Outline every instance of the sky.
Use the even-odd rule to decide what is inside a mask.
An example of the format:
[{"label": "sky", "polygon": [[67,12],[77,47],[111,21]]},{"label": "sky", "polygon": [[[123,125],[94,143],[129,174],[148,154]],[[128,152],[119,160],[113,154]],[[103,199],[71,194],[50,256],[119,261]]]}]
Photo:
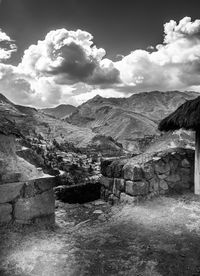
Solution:
[{"label": "sky", "polygon": [[38,107],[49,107],[64,103],[78,105],[98,94],[104,97],[127,97],[135,93],[154,90],[167,91],[171,90],[190,91],[200,91],[200,79],[199,75],[200,69],[200,0],[170,0],[166,1],[156,0],[40,0],[0,0],[0,92],[16,103]]}]

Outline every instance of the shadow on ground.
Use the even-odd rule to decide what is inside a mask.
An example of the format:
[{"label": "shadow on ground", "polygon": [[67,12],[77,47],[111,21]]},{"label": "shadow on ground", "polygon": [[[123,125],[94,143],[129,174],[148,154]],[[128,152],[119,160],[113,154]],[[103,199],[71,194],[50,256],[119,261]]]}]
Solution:
[{"label": "shadow on ground", "polygon": [[79,276],[83,275],[94,276],[102,275],[159,276],[183,276],[200,275],[200,199],[190,194],[177,197],[161,197],[135,206],[129,205],[112,207],[100,200],[85,204],[75,204],[57,203],[57,227],[53,230],[36,229],[29,228],[23,229],[1,230],[2,243],[1,241],[0,276],[22,276],[26,275],[43,276]]}]

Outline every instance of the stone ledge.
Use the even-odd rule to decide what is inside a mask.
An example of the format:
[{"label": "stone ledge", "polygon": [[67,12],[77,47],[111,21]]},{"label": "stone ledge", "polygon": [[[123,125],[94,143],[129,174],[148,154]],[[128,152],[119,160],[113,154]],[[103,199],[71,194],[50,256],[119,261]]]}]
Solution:
[{"label": "stone ledge", "polygon": [[32,180],[30,180],[25,183],[24,189],[24,193],[23,197],[27,198],[34,197],[35,195],[43,193],[45,191],[47,191],[53,189],[54,185],[54,177],[46,177],[44,178],[40,178]]}]

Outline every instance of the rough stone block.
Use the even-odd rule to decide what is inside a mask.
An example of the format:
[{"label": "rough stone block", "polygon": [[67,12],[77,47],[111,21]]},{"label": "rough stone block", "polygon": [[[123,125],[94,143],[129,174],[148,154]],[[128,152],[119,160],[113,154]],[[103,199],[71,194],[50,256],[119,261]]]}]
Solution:
[{"label": "rough stone block", "polygon": [[153,178],[154,176],[154,167],[153,163],[146,163],[144,166],[143,171],[144,169],[144,177],[148,180]]},{"label": "rough stone block", "polygon": [[143,171],[141,167],[133,166],[129,165],[125,165],[123,169],[124,173],[124,179],[128,180],[139,181],[143,179],[144,178]]},{"label": "rough stone block", "polygon": [[154,191],[154,182],[152,178],[149,182],[149,191],[152,192]]},{"label": "rough stone block", "polygon": [[193,173],[193,171],[189,168],[180,168],[180,175],[182,176],[185,175],[183,176],[188,175],[194,174]]},{"label": "rough stone block", "polygon": [[171,189],[175,189],[174,188],[177,183],[178,182],[171,182],[167,181],[168,187],[170,187]]},{"label": "rough stone block", "polygon": [[21,192],[23,185],[24,187],[24,182],[19,182],[15,183],[9,183],[1,185],[0,186],[0,203],[4,203],[13,201],[16,197],[20,196],[20,190]]},{"label": "rough stone block", "polygon": [[147,194],[149,190],[149,186],[147,182],[145,181],[134,182],[132,181],[126,181],[125,187],[125,191],[127,194],[135,196],[140,195],[145,195]]},{"label": "rough stone block", "polygon": [[119,164],[115,162],[114,161],[112,165],[113,177],[115,178],[119,178],[123,177],[123,171],[122,168],[123,170],[123,165],[121,164]]},{"label": "rough stone block", "polygon": [[52,214],[54,213],[55,205],[55,200],[53,190],[49,191],[39,194],[32,198],[21,198],[15,203],[14,210],[14,216],[16,220],[30,220],[36,217],[44,216],[47,215]]},{"label": "rough stone block", "polygon": [[123,179],[115,178],[114,181],[113,189],[115,189],[121,192],[123,192],[125,189],[125,180]]},{"label": "rough stone block", "polygon": [[179,182],[183,183],[180,185],[184,188],[188,188],[194,185],[194,175],[183,175],[181,177],[181,181]]},{"label": "rough stone block", "polygon": [[12,218],[11,214],[12,212],[12,205],[8,203],[4,203],[6,204],[0,204],[0,223],[8,223]]},{"label": "rough stone block", "polygon": [[109,173],[108,167],[111,165],[112,161],[113,160],[103,160],[101,163],[101,172],[103,176],[108,176],[107,173]]},{"label": "rough stone block", "polygon": [[109,197],[112,193],[110,190],[106,189],[105,190],[105,194],[104,192],[105,199],[108,199]]},{"label": "rough stone block", "polygon": [[113,169],[111,165],[109,165],[108,167],[107,165],[106,172],[106,176],[112,178],[113,176],[113,170],[111,169]]},{"label": "rough stone block", "polygon": [[167,194],[168,190],[160,190],[159,194],[162,195],[163,195]]},{"label": "rough stone block", "polygon": [[180,180],[181,179],[179,174],[173,174],[166,177],[168,178],[164,179],[168,182],[168,181],[171,182],[179,182]]},{"label": "rough stone block", "polygon": [[159,179],[166,179],[168,177],[168,173],[164,174],[159,174],[157,175]]},{"label": "rough stone block", "polygon": [[173,172],[173,173],[177,171],[180,163],[180,161],[175,158],[172,158],[172,156],[169,163],[171,172]]},{"label": "rough stone block", "polygon": [[35,185],[42,191],[46,191],[52,189],[55,185],[55,177],[48,177],[46,178],[40,178],[35,180]]},{"label": "rough stone block", "polygon": [[166,156],[165,154],[162,158],[162,159],[165,163],[169,163],[170,161],[170,155],[168,153]]},{"label": "rough stone block", "polygon": [[168,185],[166,181],[165,180],[161,180],[159,184],[159,185],[161,189],[166,191],[167,189],[168,191]]},{"label": "rough stone block", "polygon": [[150,188],[149,188],[152,193],[154,191],[155,192],[159,191],[159,179],[155,178],[154,178],[150,180],[150,186],[149,184]]},{"label": "rough stone block", "polygon": [[121,193],[120,196],[120,203],[129,204],[135,204],[137,201],[137,197],[131,196],[124,193]]},{"label": "rough stone block", "polygon": [[35,188],[35,184],[34,180],[32,180],[27,182],[26,182],[24,186],[24,192],[23,197],[27,198],[34,197],[38,192],[38,190],[36,186]]},{"label": "rough stone block", "polygon": [[170,171],[170,167],[169,163],[166,163],[161,160],[159,160],[155,165],[155,171],[159,174],[163,174]]},{"label": "rough stone block", "polygon": [[191,183],[187,181],[188,182],[179,181],[181,182],[174,183],[174,185],[173,190],[177,192],[179,192],[190,189],[191,187]]},{"label": "rough stone block", "polygon": [[125,182],[125,190],[126,194],[133,195],[137,195],[137,190],[136,192],[135,186],[133,182],[133,181],[128,180],[128,181]]},{"label": "rough stone block", "polygon": [[137,184],[138,195],[144,195],[148,194],[149,190],[149,186],[148,182],[144,181],[140,181],[142,182],[135,182],[137,183],[136,186]]},{"label": "rough stone block", "polygon": [[114,180],[113,178],[109,178],[104,176],[102,176],[99,181],[102,185],[108,189],[112,189]]},{"label": "rough stone block", "polygon": [[185,158],[185,160],[184,158],[181,162],[182,167],[187,167],[185,168],[191,167],[191,165],[189,161]]},{"label": "rough stone block", "polygon": [[119,197],[114,196],[116,195],[111,194],[110,196],[109,194],[108,201],[113,205],[114,205],[119,203]]}]

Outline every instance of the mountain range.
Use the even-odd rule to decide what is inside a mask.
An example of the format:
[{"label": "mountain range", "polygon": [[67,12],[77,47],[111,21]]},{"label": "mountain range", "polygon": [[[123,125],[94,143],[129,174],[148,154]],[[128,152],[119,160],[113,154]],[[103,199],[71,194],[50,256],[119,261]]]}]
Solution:
[{"label": "mountain range", "polygon": [[95,135],[92,130],[86,127],[81,127],[70,124],[64,121],[47,114],[40,110],[32,107],[17,105],[7,99],[4,95],[0,94],[0,118],[5,117],[15,122],[21,133],[25,136],[31,136],[33,137],[40,133],[45,139],[56,139],[59,141],[63,141],[64,139],[75,144],[79,147],[86,147]]},{"label": "mountain range", "polygon": [[68,122],[74,125],[91,128],[93,132],[113,137],[114,139],[123,144],[124,148],[133,151],[135,147],[138,143],[138,139],[159,134],[157,127],[160,120],[168,115],[184,102],[198,96],[199,94],[195,92],[185,92],[173,91],[167,92],[153,91],[151,92],[146,92],[132,95],[131,97],[125,98],[104,98],[98,95],[79,106],[75,112],[66,119]]},{"label": "mountain range", "polygon": [[127,98],[104,98],[98,95],[88,101],[77,107],[69,105],[60,105],[54,108],[39,110],[35,108],[25,106],[17,105],[8,100],[4,95],[0,94],[0,115],[8,118],[14,120],[24,135],[30,135],[41,134],[46,138],[55,138],[60,141],[66,140],[75,144],[80,147],[84,147],[88,145],[97,137],[101,135],[114,138],[115,141],[122,144],[125,149],[133,152],[138,150],[138,146],[142,139],[159,135],[159,132],[157,128],[159,121],[172,112],[180,105],[187,100],[193,99],[200,95],[195,92],[185,92],[173,91],[167,92],[153,91],[135,94]]},{"label": "mountain range", "polygon": [[51,108],[45,108],[40,110],[44,112],[44,113],[55,117],[55,118],[64,119],[68,117],[74,112],[75,112],[77,108],[75,106],[67,104],[62,104],[60,105],[59,105],[55,107]]}]

